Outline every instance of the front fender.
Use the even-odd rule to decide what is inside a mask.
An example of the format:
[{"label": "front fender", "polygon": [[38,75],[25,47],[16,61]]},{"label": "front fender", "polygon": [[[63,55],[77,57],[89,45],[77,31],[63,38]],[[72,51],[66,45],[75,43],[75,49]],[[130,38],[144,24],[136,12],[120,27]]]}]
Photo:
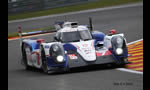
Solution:
[{"label": "front fender", "polygon": [[[116,60],[121,61],[125,58],[129,57],[128,56],[128,50],[125,38],[122,36],[118,36],[120,35],[116,36],[115,36],[111,38],[111,42],[112,46],[113,47],[109,48],[112,54]],[[118,48],[122,48],[123,52],[123,53],[118,55],[116,52],[117,47]],[[121,44],[121,46],[119,45],[120,43],[117,43],[117,38],[121,38],[123,41]]]},{"label": "front fender", "polygon": [[55,44],[53,43],[41,43],[41,45],[43,48],[46,56],[50,56],[49,50],[52,44]]},{"label": "front fender", "polygon": [[[50,67],[63,67],[67,66],[67,56],[64,51],[63,45],[62,44],[57,42],[52,42],[54,43],[42,43],[41,45],[43,48],[45,52],[45,54],[47,61],[47,65]],[[62,54],[60,54],[60,49],[58,53],[56,51],[56,53],[52,51],[53,44],[54,45],[59,45],[61,49],[62,52],[63,50]],[[62,55],[63,55],[64,59],[64,62],[60,63],[61,62],[57,62],[56,58],[58,55],[56,54]]]}]

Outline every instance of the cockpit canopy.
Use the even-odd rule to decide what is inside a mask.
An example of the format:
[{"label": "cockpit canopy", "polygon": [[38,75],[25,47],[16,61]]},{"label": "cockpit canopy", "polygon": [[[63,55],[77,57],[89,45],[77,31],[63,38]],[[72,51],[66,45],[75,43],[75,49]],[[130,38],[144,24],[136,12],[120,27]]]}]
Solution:
[{"label": "cockpit canopy", "polygon": [[[67,28],[69,27],[65,28],[65,27],[56,33],[55,40],[60,41],[64,43],[73,42],[77,42],[81,40],[86,41],[87,40],[91,40],[92,38],[91,34],[88,29],[89,28],[87,28],[84,26],[78,26],[75,28],[71,28],[73,27]],[[73,22],[74,26],[76,26],[75,22],[74,24]]]}]

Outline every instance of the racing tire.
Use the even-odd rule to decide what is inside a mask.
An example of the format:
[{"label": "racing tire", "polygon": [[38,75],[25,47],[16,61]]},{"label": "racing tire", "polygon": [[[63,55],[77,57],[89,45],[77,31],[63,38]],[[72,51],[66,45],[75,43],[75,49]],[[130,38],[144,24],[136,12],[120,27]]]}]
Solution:
[{"label": "racing tire", "polygon": [[63,71],[65,73],[69,73],[70,71],[70,70],[69,66],[68,66],[64,68]]},{"label": "racing tire", "polygon": [[31,70],[33,68],[27,64],[27,57],[25,49],[26,48],[24,44],[23,46],[22,53],[22,60],[24,64],[25,69],[27,70]]},{"label": "racing tire", "polygon": [[48,65],[47,64],[47,60],[45,54],[45,52],[43,46],[41,46],[41,53],[40,51],[41,55],[42,65],[42,70],[45,72],[43,73],[49,74]]},{"label": "racing tire", "polygon": [[125,62],[123,57],[122,60],[120,62],[116,63],[116,66],[119,67],[124,67],[122,68],[126,67],[126,64],[129,64]]}]

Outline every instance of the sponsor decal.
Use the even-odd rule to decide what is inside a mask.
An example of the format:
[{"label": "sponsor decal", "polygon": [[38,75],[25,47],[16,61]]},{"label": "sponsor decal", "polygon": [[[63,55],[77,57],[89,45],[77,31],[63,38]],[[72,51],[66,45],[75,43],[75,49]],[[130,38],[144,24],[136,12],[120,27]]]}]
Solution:
[{"label": "sponsor decal", "polygon": [[87,54],[91,54],[92,53],[91,48],[83,48],[84,53]]},{"label": "sponsor decal", "polygon": [[45,48],[49,48],[49,46],[47,45],[45,45]]},{"label": "sponsor decal", "polygon": [[79,58],[75,55],[77,54],[70,54],[68,55],[70,59],[77,59]]},{"label": "sponsor decal", "polygon": [[36,60],[38,66],[39,64],[40,66],[40,57],[39,52],[33,52],[32,51],[31,56],[34,54],[36,54],[36,58],[37,62]]},{"label": "sponsor decal", "polygon": [[84,44],[81,46],[85,47],[88,47],[88,44]]},{"label": "sponsor decal", "polygon": [[112,53],[108,50],[101,52],[96,52],[96,56],[100,56],[111,55]]}]

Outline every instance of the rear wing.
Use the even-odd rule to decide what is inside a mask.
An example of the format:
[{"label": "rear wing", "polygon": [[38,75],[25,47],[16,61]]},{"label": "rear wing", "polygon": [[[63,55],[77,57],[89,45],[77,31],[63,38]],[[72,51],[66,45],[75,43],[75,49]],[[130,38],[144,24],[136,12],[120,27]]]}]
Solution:
[{"label": "rear wing", "polygon": [[[68,24],[69,22],[70,26],[75,26],[79,24],[77,22],[73,22],[63,21],[59,21],[54,23],[56,24],[54,25],[56,30],[57,31],[61,29],[66,25],[64,24]],[[92,19],[93,18],[89,17],[89,25],[83,25],[81,26],[85,26],[90,29],[91,33],[93,30]]]}]

